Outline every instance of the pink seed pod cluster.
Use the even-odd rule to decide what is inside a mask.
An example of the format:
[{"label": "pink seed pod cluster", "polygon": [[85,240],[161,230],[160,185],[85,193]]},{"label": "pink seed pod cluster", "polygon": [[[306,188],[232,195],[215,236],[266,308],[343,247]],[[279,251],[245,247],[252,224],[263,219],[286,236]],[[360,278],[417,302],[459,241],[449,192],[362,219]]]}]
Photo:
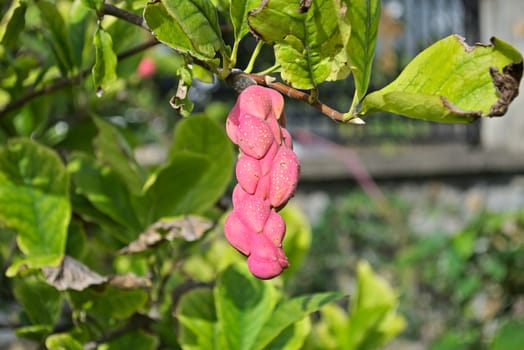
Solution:
[{"label": "pink seed pod cluster", "polygon": [[226,130],[229,137],[239,148],[239,156],[236,166],[236,176],[238,183],[235,187],[232,195],[233,209],[225,221],[225,235],[231,245],[247,257],[248,267],[252,274],[261,279],[268,279],[279,275],[289,264],[282,247],[282,243],[286,229],[285,221],[277,212],[284,206],[295,191],[299,174],[299,160],[293,151],[291,135],[285,128],[285,117],[283,113],[284,101],[282,96],[274,90],[253,84],[241,92],[235,105],[229,114],[226,123]]}]

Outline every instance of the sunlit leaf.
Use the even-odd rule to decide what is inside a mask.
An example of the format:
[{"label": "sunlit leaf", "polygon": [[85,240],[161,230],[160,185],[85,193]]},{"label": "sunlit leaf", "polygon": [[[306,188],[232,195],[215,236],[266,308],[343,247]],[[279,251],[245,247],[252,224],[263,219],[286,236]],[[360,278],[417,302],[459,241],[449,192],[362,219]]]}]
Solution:
[{"label": "sunlit leaf", "polygon": [[0,219],[6,226],[16,230],[18,247],[25,256],[24,260],[17,262],[9,272],[16,275],[16,269],[23,265],[32,268],[59,264],[65,250],[67,230],[71,214],[69,199],[69,178],[64,166],[56,153],[49,149],[33,141],[25,139],[12,139],[0,153]]},{"label": "sunlit leaf", "polygon": [[265,322],[270,319],[274,307],[278,299],[278,295],[274,287],[270,281],[262,281],[252,276],[244,265],[234,264],[224,270],[219,277],[217,283],[214,293],[217,317],[219,319],[221,328],[225,338],[226,348],[231,350],[244,349],[252,349],[261,330]]},{"label": "sunlit leaf", "polygon": [[267,42],[275,42],[275,55],[277,63],[282,66],[281,78],[297,88],[309,89],[326,80],[332,80],[338,76],[337,71],[341,69],[347,70],[347,62],[340,61],[340,55],[345,46],[344,37],[348,34],[341,32],[337,18],[339,18],[342,4],[329,0],[321,0],[313,1],[311,6],[307,12],[299,13],[299,3],[285,0],[275,0],[262,3],[261,7],[251,11],[248,17],[248,21],[251,31],[261,39]]},{"label": "sunlit leaf", "polygon": [[447,123],[470,122],[482,116],[496,116],[504,114],[508,106],[518,92],[518,88],[522,75],[522,55],[508,44],[493,37],[491,45],[482,45],[468,46],[460,36],[452,35],[435,43],[415,57],[394,81],[382,89],[372,93],[365,97],[360,115],[365,115],[380,111],[388,111],[409,117]]},{"label": "sunlit leaf", "polygon": [[144,18],[157,39],[169,46],[177,50],[203,60],[210,60],[214,58],[217,51],[224,50],[225,45],[222,39],[216,10],[213,5],[209,0],[187,0],[183,1],[173,0],[155,0],[147,3],[144,12]]},{"label": "sunlit leaf", "polygon": [[57,334],[53,334],[46,338],[45,343],[46,348],[50,350],[83,350],[84,348],[82,344],[76,340],[74,336],[70,334],[66,333],[59,333]]},{"label": "sunlit leaf", "polygon": [[355,83],[355,91],[353,105],[354,107],[363,98],[367,91],[369,83],[373,58],[374,56],[379,24],[381,0],[347,0],[347,12],[351,26],[351,33],[349,43],[346,48],[348,58]]},{"label": "sunlit leaf", "polygon": [[95,86],[99,95],[117,79],[116,69],[117,63],[117,57],[113,49],[112,36],[99,26],[96,31],[94,37],[93,42],[95,49],[95,63],[92,69],[92,74]]},{"label": "sunlit leaf", "polygon": [[230,15],[234,30],[235,41],[239,42],[249,31],[249,28],[247,22],[247,16],[250,10],[254,9],[260,5],[260,0],[232,0],[230,7]]},{"label": "sunlit leaf", "polygon": [[321,293],[301,296],[282,301],[275,309],[271,317],[265,324],[257,338],[257,340],[253,349],[263,349],[281,334],[285,329],[289,327],[294,323],[299,321],[313,312],[319,309],[324,305],[338,299],[344,297],[344,293],[332,292]]}]

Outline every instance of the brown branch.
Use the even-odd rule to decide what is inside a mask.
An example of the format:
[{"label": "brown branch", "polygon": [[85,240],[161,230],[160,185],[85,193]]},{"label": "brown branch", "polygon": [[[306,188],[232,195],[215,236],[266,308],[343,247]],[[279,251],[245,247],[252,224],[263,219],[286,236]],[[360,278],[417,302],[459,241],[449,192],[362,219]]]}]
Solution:
[{"label": "brown branch", "polygon": [[110,15],[121,19],[138,26],[150,32],[151,31],[147,24],[142,16],[136,14],[119,8],[113,5],[109,4],[104,4],[102,15]]},{"label": "brown branch", "polygon": [[[82,71],[76,75],[68,79],[60,79],[51,84],[44,87],[38,90],[34,90],[21,97],[20,98],[9,103],[0,110],[0,118],[5,117],[8,113],[21,107],[28,102],[38,97],[64,88],[80,82],[86,78],[91,72],[91,67]],[[147,49],[160,43],[155,39],[153,39],[123,52],[117,56],[118,61],[121,61],[131,56]]]},{"label": "brown branch", "polygon": [[350,122],[344,116],[344,114],[334,109],[329,106],[324,104],[317,100],[313,102],[310,95],[302,91],[293,88],[289,86],[282,83],[273,81],[273,78],[263,75],[249,74],[248,77],[253,80],[256,84],[265,86],[273,89],[291,98],[302,101],[307,103],[313,107],[319,110],[324,114],[333,120],[338,122],[345,123]]}]

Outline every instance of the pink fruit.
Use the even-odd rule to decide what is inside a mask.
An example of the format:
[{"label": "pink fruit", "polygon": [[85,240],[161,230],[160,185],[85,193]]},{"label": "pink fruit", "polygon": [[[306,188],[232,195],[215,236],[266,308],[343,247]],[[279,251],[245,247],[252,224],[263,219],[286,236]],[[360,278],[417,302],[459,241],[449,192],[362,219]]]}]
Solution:
[{"label": "pink fruit", "polygon": [[277,119],[273,117],[268,117],[270,118],[267,118],[266,122],[269,127],[270,128],[274,138],[279,145],[282,143],[282,137],[281,128]]},{"label": "pink fruit", "polygon": [[250,254],[247,259],[248,268],[252,274],[258,278],[263,279],[270,279],[275,277],[279,275],[283,270],[281,264],[276,260],[264,260]]},{"label": "pink fruit", "polygon": [[262,176],[259,181],[258,184],[257,189],[254,195],[265,200],[269,199],[269,194],[270,188],[271,178],[269,174],[265,174],[267,175]]},{"label": "pink fruit", "polygon": [[262,120],[250,115],[241,115],[239,119],[239,124],[237,132],[237,139],[240,150],[251,157],[258,159],[262,158],[267,152],[274,140],[271,130],[267,124]]},{"label": "pink fruit", "polygon": [[238,160],[236,166],[236,175],[238,182],[245,191],[250,194],[254,194],[261,175],[260,162],[256,159],[253,158],[246,155],[241,155]]},{"label": "pink fruit", "polygon": [[246,193],[238,183],[234,188],[232,194],[232,201],[233,207],[238,207],[239,203],[245,199],[245,198],[250,196],[247,192]]},{"label": "pink fruit", "polygon": [[263,234],[271,241],[273,245],[277,247],[281,247],[282,243],[285,233],[286,229],[286,225],[284,220],[273,208],[264,227]]},{"label": "pink fruit", "polygon": [[251,233],[248,228],[244,225],[238,217],[238,211],[232,210],[226,219],[224,227],[224,232],[226,237],[230,244],[238,250],[245,255],[250,255],[250,237]]},{"label": "pink fruit", "polygon": [[273,165],[273,161],[276,155],[279,148],[279,144],[277,142],[273,142],[273,143],[270,147],[265,155],[260,160],[261,175],[265,175],[269,173]]},{"label": "pink fruit", "polygon": [[148,57],[144,57],[140,62],[137,68],[137,74],[142,78],[146,78],[150,77],[154,75],[156,71],[156,64],[155,62],[152,58]]},{"label": "pink fruit", "polygon": [[247,195],[244,199],[239,202],[235,209],[238,213],[238,216],[243,223],[250,229],[256,232],[262,232],[265,224],[270,214],[270,207],[268,202],[260,198],[255,196]]},{"label": "pink fruit", "polygon": [[293,150],[293,147],[292,138],[288,130],[284,128],[281,129],[283,142],[282,143],[288,148],[292,150]]},{"label": "pink fruit", "polygon": [[[242,112],[247,113],[260,119],[265,120],[273,111],[272,102],[272,98],[268,96],[268,92],[274,90],[256,85],[252,85],[243,90],[239,96],[237,102],[238,107]],[[275,91],[277,94],[279,93]]]},{"label": "pink fruit", "polygon": [[271,177],[269,199],[271,206],[275,208],[279,208],[286,203],[294,192],[298,181],[299,171],[299,163],[296,154],[291,150],[286,147],[280,147],[275,157],[272,169],[270,173]]}]

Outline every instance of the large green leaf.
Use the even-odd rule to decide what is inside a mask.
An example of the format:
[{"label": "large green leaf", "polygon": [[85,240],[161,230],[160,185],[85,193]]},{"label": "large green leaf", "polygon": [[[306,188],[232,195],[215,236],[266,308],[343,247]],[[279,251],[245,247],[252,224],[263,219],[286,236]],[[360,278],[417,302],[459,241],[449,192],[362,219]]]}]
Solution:
[{"label": "large green leaf", "polygon": [[223,339],[219,334],[216,314],[212,290],[208,288],[198,288],[184,294],[177,305],[176,315],[181,325],[178,341],[184,350],[193,349],[195,350],[200,349],[219,349],[224,348]]},{"label": "large green leaf", "polygon": [[345,294],[336,292],[327,292],[318,294],[306,295],[297,297],[283,301],[277,306],[271,317],[266,323],[262,329],[253,348],[262,350],[275,339],[287,328],[309,315],[311,313],[319,309],[324,305],[338,299],[342,298]]},{"label": "large green leaf", "polygon": [[307,12],[302,13],[298,11],[299,3],[286,0],[274,0],[263,3],[261,7],[251,12],[248,17],[248,22],[251,29],[260,39],[269,42],[275,42],[275,53],[276,61],[282,66],[281,77],[296,88],[307,89],[313,88],[323,81],[343,78],[337,72],[341,70],[346,70],[347,63],[340,59],[340,54],[344,52],[344,48],[348,33],[347,27],[341,32],[338,20],[341,16],[343,4],[332,0],[319,0],[313,1],[311,6]]},{"label": "large green leaf", "polygon": [[50,44],[56,59],[62,75],[66,76],[75,66],[72,44],[70,40],[64,19],[55,4],[44,0],[36,2],[40,12],[41,16],[40,16],[44,24],[50,35],[49,45]]},{"label": "large green leaf", "polygon": [[[347,0],[347,12],[351,26],[351,34],[349,42],[346,48],[348,58],[355,83],[355,92],[352,105],[353,109],[364,96],[366,93],[369,83],[373,58],[374,56],[379,24],[381,0]],[[350,110],[349,114],[352,114],[352,110]]]},{"label": "large green leaf", "polygon": [[[491,45],[476,45],[472,47],[466,45],[462,38],[456,35],[452,35],[435,43],[415,57],[394,81],[382,89],[372,93],[364,98],[360,116],[380,111],[387,111],[414,118],[450,123],[459,122],[470,122],[482,116],[491,116],[502,115],[511,101],[516,95],[522,74],[522,56],[517,50],[499,39],[493,38]],[[495,88],[494,84],[498,84],[499,88]]]},{"label": "large green leaf", "polygon": [[111,324],[113,320],[129,318],[132,314],[144,307],[148,299],[147,292],[141,289],[121,289],[113,287],[106,284],[103,290],[93,288],[89,288],[82,291],[69,290],[69,294],[71,303],[75,309],[86,312],[105,324]]},{"label": "large green leaf", "polygon": [[119,131],[112,125],[100,118],[93,118],[94,122],[98,130],[98,134],[94,140],[95,151],[97,159],[104,164],[109,165],[122,179],[131,193],[139,194],[142,188],[144,181],[144,173],[134,158],[133,151]]},{"label": "large green leaf", "polygon": [[[17,241],[19,249],[25,256],[25,260],[19,261],[18,266],[25,264],[29,267],[36,268],[48,265],[58,265],[64,254],[67,234],[67,229],[71,214],[69,199],[69,180],[68,175],[58,155],[51,150],[28,139],[15,139],[10,141],[0,153],[0,221],[17,232]],[[16,274],[16,269],[13,265],[8,274]]]},{"label": "large green leaf", "polygon": [[199,202],[197,202],[194,197],[206,192],[205,185],[201,183],[201,180],[209,170],[211,166],[210,162],[207,157],[191,152],[177,152],[171,154],[169,163],[154,174],[147,180],[144,189],[144,200],[148,205],[148,222],[152,223],[163,217],[175,216],[181,214],[197,213],[201,207],[194,204]]},{"label": "large green leaf", "polygon": [[212,3],[208,0],[187,0],[183,1],[173,0],[155,0],[148,3],[144,10],[144,17],[148,25],[158,40],[175,49],[182,52],[187,53],[194,57],[205,60],[210,60],[214,58],[217,51],[224,51],[225,44],[222,39],[221,32],[216,11]]},{"label": "large green leaf", "polygon": [[68,165],[68,169],[71,175],[76,193],[86,197],[92,205],[100,211],[108,216],[128,230],[127,236],[129,240],[133,239],[143,228],[135,210],[135,204],[132,204],[138,200],[129,191],[119,176],[109,167],[101,164],[89,156],[81,154],[75,154],[70,161]]},{"label": "large green leaf", "polygon": [[222,272],[218,278],[214,294],[217,317],[218,317],[221,331],[225,339],[226,348],[230,350],[243,349],[252,349],[256,341],[258,335],[265,323],[269,321],[274,307],[278,300],[278,295],[271,281],[263,281],[253,277],[244,265],[236,264],[232,264]]},{"label": "large green leaf", "polygon": [[92,74],[97,93],[100,94],[111,84],[117,79],[116,68],[118,60],[113,48],[113,42],[110,34],[106,32],[103,28],[99,26],[96,31],[93,39],[93,43],[95,48],[95,63],[92,69]]},{"label": "large green leaf", "polygon": [[209,162],[210,166],[202,175],[197,185],[192,188],[188,200],[188,205],[193,208],[193,212],[202,212],[214,205],[224,192],[232,177],[234,161],[234,155],[231,144],[222,126],[209,118],[204,116],[192,116],[179,122],[174,132],[174,139],[170,151],[170,158],[179,152],[184,151],[188,151],[205,157]]},{"label": "large green leaf", "polygon": [[40,279],[36,277],[27,277],[23,279],[19,278],[15,278],[14,291],[13,289],[16,298],[23,306],[26,313],[33,325],[45,325],[53,327],[59,319],[62,302],[62,298],[60,294],[57,290]]}]

